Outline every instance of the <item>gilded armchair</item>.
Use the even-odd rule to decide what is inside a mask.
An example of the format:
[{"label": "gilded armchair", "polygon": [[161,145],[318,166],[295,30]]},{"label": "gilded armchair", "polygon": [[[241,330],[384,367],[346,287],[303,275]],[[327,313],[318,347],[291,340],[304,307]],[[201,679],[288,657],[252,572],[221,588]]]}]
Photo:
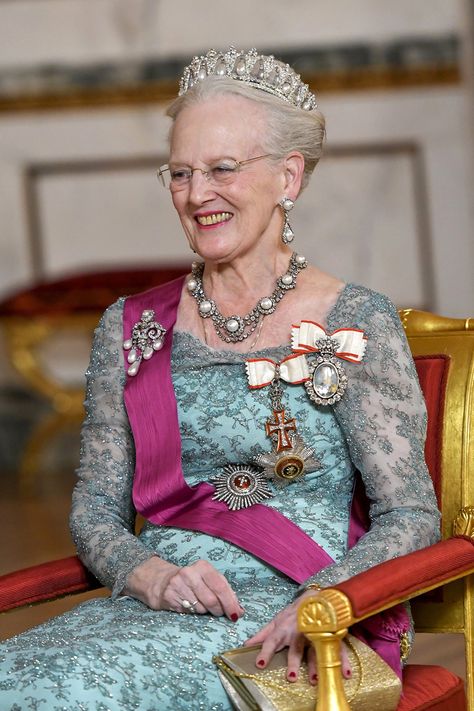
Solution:
[{"label": "gilded armchair", "polygon": [[474,320],[449,319],[418,311],[405,310],[401,316],[416,363],[428,410],[427,462],[433,479],[442,515],[442,541],[426,549],[386,562],[329,589],[324,590],[302,604],[299,611],[299,627],[316,647],[318,658],[319,696],[316,711],[347,711],[350,707],[343,695],[339,647],[348,627],[399,602],[411,599],[416,629],[423,632],[461,632],[465,637],[466,690],[461,679],[444,668],[408,664],[404,669],[403,694],[397,711],[414,711],[418,709],[436,709],[440,711],[474,710]]}]

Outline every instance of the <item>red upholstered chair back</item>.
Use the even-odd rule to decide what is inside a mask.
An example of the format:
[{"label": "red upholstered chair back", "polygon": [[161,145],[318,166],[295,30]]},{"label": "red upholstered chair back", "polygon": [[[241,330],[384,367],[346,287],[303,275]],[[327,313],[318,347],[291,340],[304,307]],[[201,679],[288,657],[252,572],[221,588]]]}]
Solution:
[{"label": "red upholstered chair back", "polygon": [[[474,433],[471,428],[474,402],[474,321],[441,317],[433,314],[414,310],[404,310],[400,314],[415,361],[428,412],[426,459],[435,488],[442,517],[442,539],[449,538],[453,533],[452,524],[460,509],[465,506],[472,506],[474,501]],[[417,630],[425,632],[465,632],[468,624],[474,625],[474,621],[468,623],[465,612],[466,606],[474,606],[474,600],[470,600],[464,581],[458,581],[411,601]]]},{"label": "red upholstered chair back", "polygon": [[422,391],[425,399],[428,419],[425,452],[426,460],[436,493],[440,510],[442,510],[442,469],[441,465],[442,439],[444,416],[444,402],[450,362],[449,356],[441,353],[434,355],[421,355],[415,356],[415,364]]}]

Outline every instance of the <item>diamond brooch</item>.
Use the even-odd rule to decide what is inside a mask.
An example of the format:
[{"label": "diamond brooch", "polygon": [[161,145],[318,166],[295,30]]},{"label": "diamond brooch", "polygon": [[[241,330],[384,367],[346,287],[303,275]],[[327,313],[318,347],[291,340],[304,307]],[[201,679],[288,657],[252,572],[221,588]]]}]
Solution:
[{"label": "diamond brooch", "polygon": [[315,345],[317,351],[314,358],[309,362],[308,367],[310,378],[304,384],[309,398],[316,404],[325,406],[332,405],[341,400],[347,387],[347,376],[344,369],[337,359],[336,355],[338,344],[328,336],[317,341]]},{"label": "diamond brooch", "polygon": [[133,327],[131,338],[123,341],[123,349],[128,352],[127,359],[129,366],[127,370],[128,375],[133,377],[138,373],[142,359],[149,360],[155,352],[160,350],[163,345],[163,340],[167,330],[158,322],[154,320],[155,314],[153,310],[149,309],[142,312],[140,321],[136,322]]},{"label": "diamond brooch", "polygon": [[214,485],[216,490],[212,498],[215,500],[224,502],[231,511],[237,511],[251,506],[272,497],[272,494],[268,487],[265,475],[255,467],[245,464],[228,464],[223,469],[221,474],[217,475],[210,480]]}]

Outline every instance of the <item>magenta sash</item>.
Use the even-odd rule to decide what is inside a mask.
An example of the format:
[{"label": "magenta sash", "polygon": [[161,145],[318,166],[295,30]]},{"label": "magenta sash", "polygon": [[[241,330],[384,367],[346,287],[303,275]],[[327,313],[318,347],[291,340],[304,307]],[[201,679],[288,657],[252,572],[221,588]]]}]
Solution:
[{"label": "magenta sash", "polygon": [[147,519],[156,524],[183,528],[211,534],[231,542],[260,558],[301,584],[317,571],[333,562],[332,558],[309,536],[291,521],[274,509],[260,504],[238,511],[230,511],[225,503],[212,500],[214,487],[204,482],[191,488],[185,481],[181,466],[181,443],[176,400],[171,377],[171,360],[172,334],[183,283],[183,277],[172,282],[127,299],[124,311],[124,338],[129,338],[135,322],[139,321],[144,309],[153,309],[157,320],[167,329],[163,348],[142,364],[136,377],[127,377],[124,398],[135,442],[136,464],[133,491],[133,498],[136,509]]},{"label": "magenta sash", "polygon": [[[184,278],[173,281],[126,299],[123,319],[124,339],[129,339],[134,324],[139,321],[144,309],[154,309],[156,319],[167,329],[163,348],[154,354],[150,360],[142,362],[138,374],[134,377],[127,376],[124,399],[135,443],[136,461],[133,490],[133,499],[136,510],[145,518],[155,524],[203,532],[231,542],[261,559],[300,584],[334,561],[323,548],[295,524],[270,506],[259,504],[237,511],[230,511],[224,503],[213,500],[214,487],[206,482],[190,487],[185,481],[181,465],[181,441],[176,400],[171,375],[171,354],[173,331]],[[356,505],[351,514],[349,540],[350,548],[367,529],[359,518]]]}]

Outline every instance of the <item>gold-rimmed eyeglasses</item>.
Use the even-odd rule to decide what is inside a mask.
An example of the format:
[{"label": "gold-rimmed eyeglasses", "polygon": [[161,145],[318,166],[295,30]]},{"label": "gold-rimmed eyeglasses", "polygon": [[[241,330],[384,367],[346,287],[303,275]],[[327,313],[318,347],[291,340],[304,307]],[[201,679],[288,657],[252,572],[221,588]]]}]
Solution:
[{"label": "gold-rimmed eyeglasses", "polygon": [[192,176],[195,171],[200,171],[209,183],[216,186],[219,186],[231,183],[236,177],[242,167],[252,162],[265,158],[271,157],[271,154],[266,154],[240,161],[228,158],[224,158],[216,161],[205,168],[194,168],[187,166],[183,166],[171,167],[167,164],[160,167],[157,172],[158,177],[164,187],[173,191],[177,191],[186,188],[191,182]]}]

